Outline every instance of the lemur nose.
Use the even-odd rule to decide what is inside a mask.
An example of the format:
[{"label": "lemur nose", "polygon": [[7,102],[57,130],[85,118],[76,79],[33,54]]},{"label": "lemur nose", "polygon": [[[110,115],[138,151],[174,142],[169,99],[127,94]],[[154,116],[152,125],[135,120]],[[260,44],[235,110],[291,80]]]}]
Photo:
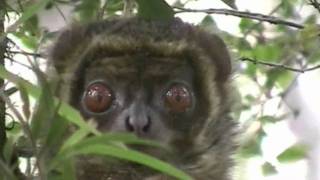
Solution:
[{"label": "lemur nose", "polygon": [[139,118],[127,116],[125,120],[125,126],[127,131],[130,132],[134,133],[138,135],[148,134],[146,133],[148,133],[150,129],[152,124],[151,117],[147,115],[144,117],[139,117]]}]

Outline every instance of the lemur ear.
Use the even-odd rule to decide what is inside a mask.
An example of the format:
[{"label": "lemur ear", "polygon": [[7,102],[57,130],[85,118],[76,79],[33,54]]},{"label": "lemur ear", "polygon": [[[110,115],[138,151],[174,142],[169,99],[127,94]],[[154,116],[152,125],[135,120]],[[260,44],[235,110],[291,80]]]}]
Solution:
[{"label": "lemur ear", "polygon": [[222,82],[226,81],[229,77],[231,73],[232,68],[231,63],[231,59],[229,53],[225,44],[222,39],[217,36],[217,35],[205,33],[199,33],[198,36],[198,40],[199,44],[208,55],[216,66],[216,72],[217,70],[216,79],[217,81]]},{"label": "lemur ear", "polygon": [[62,32],[58,37],[55,44],[51,50],[50,55],[51,60],[50,58],[51,63],[55,66],[56,70],[59,74],[65,72],[66,66],[67,68],[69,64],[71,64],[74,59],[73,57],[79,54],[80,53],[87,38],[85,34],[85,30],[84,26],[73,25],[71,28],[62,31]]}]

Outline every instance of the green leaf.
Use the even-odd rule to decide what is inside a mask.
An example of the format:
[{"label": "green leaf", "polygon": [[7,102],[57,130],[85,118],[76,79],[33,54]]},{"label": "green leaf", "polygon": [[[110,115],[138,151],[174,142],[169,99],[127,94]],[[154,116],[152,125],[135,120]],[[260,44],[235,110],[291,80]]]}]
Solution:
[{"label": "green leaf", "polygon": [[317,64],[320,62],[320,51],[313,51],[311,55],[308,57],[307,56],[308,62],[312,63]]},{"label": "green leaf", "polygon": [[216,27],[216,24],[212,17],[213,16],[207,15],[202,19],[202,20],[200,24],[200,26],[205,27],[212,27],[212,26]]},{"label": "green leaf", "polygon": [[268,71],[267,70],[266,76],[267,74],[267,80],[265,83],[265,87],[268,89],[274,88],[275,84],[279,86],[284,89],[286,89],[291,83],[294,77],[293,76],[292,72],[284,70],[285,69],[275,68],[277,69],[272,69]]},{"label": "green leaf", "polygon": [[235,0],[220,0],[222,1],[227,5],[232,8],[235,9],[237,9],[237,7],[235,3]]},{"label": "green leaf", "polygon": [[277,158],[281,163],[293,162],[294,161],[300,160],[306,157],[307,147],[302,145],[297,144],[290,147],[283,152],[279,155],[278,154]]},{"label": "green leaf", "polygon": [[295,9],[294,5],[296,1],[297,0],[292,0],[288,1],[284,0],[282,1],[281,2],[281,8],[279,8],[279,10],[284,17],[292,17],[294,14],[294,7]]},{"label": "green leaf", "polygon": [[136,1],[138,5],[138,17],[148,20],[154,20],[169,21],[173,19],[174,17],[174,12],[172,8],[167,4],[165,0],[136,0]]},{"label": "green leaf", "polygon": [[100,0],[82,0],[78,6],[76,7],[75,11],[78,12],[80,17],[81,21],[86,22],[93,20],[97,17],[97,14],[99,10],[100,6]]},{"label": "green leaf", "polygon": [[258,44],[254,49],[253,47],[253,57],[254,57],[259,60],[270,62],[278,62],[280,59],[281,54],[282,56],[282,48],[277,44],[269,44],[271,43],[263,45]]},{"label": "green leaf", "polygon": [[293,73],[289,71],[282,71],[282,73],[277,79],[277,80],[276,84],[284,90],[285,90],[290,86],[292,82],[295,77]]},{"label": "green leaf", "polygon": [[266,135],[264,131],[261,128],[260,130],[255,133],[256,134],[251,135],[247,141],[243,143],[243,145],[240,152],[243,157],[261,156],[260,155],[262,154],[261,143],[263,139]]},{"label": "green leaf", "polygon": [[243,98],[248,101],[250,103],[254,102],[257,98],[250,94],[247,95]]},{"label": "green leaf", "polygon": [[[58,108],[58,113],[63,117],[69,121],[75,124],[81,128],[83,128],[95,134],[101,134],[93,127],[88,125],[83,119],[79,112],[73,108],[69,105],[63,102],[61,102],[59,110]],[[8,71],[2,66],[0,66],[0,77],[5,79],[17,85],[23,85],[29,95],[37,99],[40,97],[41,93],[41,89],[16,75],[13,74]],[[59,100],[55,98],[55,104],[59,104]]]},{"label": "green leaf", "polygon": [[67,141],[66,141],[61,149],[61,151],[63,151],[69,147],[70,147],[80,142],[82,143],[80,144],[87,144],[89,145],[95,143],[109,144],[113,144],[115,142],[120,142],[126,144],[135,144],[153,146],[159,148],[165,148],[160,145],[160,144],[153,141],[145,140],[141,139],[137,137],[132,134],[120,133],[110,133],[92,137],[85,139],[84,138],[88,134],[84,134],[87,132],[82,132],[81,129],[77,131],[70,137],[69,137]]},{"label": "green leaf", "polygon": [[313,24],[309,25],[310,24],[306,25],[305,24],[305,28],[299,32],[298,36],[297,37],[298,44],[303,55],[308,59],[308,63],[312,63],[318,60],[320,59],[316,59],[313,57],[319,57],[319,53],[320,55],[318,48],[320,45],[320,41],[318,37],[320,33],[319,27]]},{"label": "green leaf", "polygon": [[12,156],[13,154],[15,141],[14,138],[10,137],[11,138],[7,138],[5,144],[4,148],[2,154],[3,152],[4,159],[6,163],[8,163],[12,162]]},{"label": "green leaf", "polygon": [[243,33],[247,31],[253,27],[254,27],[255,23],[256,24],[253,20],[249,19],[243,19],[245,18],[241,19],[240,23],[239,24],[240,31]]},{"label": "green leaf", "polygon": [[264,176],[267,176],[272,175],[277,173],[277,171],[275,167],[271,164],[269,162],[265,162],[262,166],[261,169],[262,167],[262,172]]},{"label": "green leaf", "polygon": [[29,34],[34,37],[40,38],[41,29],[39,27],[38,17],[37,16],[33,16],[31,17],[23,23],[23,27],[22,25],[20,29],[19,27],[19,31],[22,31]]},{"label": "green leaf", "polygon": [[46,8],[44,7],[52,0],[39,0],[37,3],[33,4],[30,6],[26,7],[24,12],[23,12],[21,16],[14,24],[9,27],[8,27],[7,31],[9,32],[13,32],[18,26],[30,18],[42,9]]},{"label": "green leaf", "polygon": [[99,155],[104,155],[114,157],[125,160],[127,160],[141,164],[152,168],[161,172],[165,173],[182,180],[191,180],[192,178],[183,172],[177,169],[171,165],[161,161],[151,156],[132,150],[125,149],[115,146],[97,143],[96,145],[96,142],[92,142],[92,144],[84,143],[80,143],[75,146],[74,147],[69,149],[64,155],[61,154],[57,157],[65,159],[70,158],[77,155],[88,155],[92,154]]},{"label": "green leaf", "polygon": [[41,139],[46,138],[52,124],[53,118],[55,116],[56,110],[54,103],[54,98],[50,88],[50,86],[46,80],[45,79],[44,74],[43,74],[39,72],[38,71],[37,76],[41,86],[41,93],[36,105],[37,106],[32,117],[31,124],[31,129],[33,136],[33,138],[37,139],[40,137]]},{"label": "green leaf", "polygon": [[6,123],[6,127],[7,127],[11,128],[6,131],[8,136],[15,136],[16,138],[20,135],[21,131],[21,124],[19,122],[15,121],[13,121],[9,122],[7,125]]},{"label": "green leaf", "polygon": [[37,45],[38,47],[37,37],[33,36],[29,35],[31,34],[27,34],[24,32],[20,32],[16,31],[16,32],[11,33],[18,38],[24,46],[25,45],[27,48],[32,49],[36,49]]},{"label": "green leaf", "polygon": [[80,129],[76,131],[72,133],[72,134],[64,143],[60,150],[60,151],[64,151],[65,149],[70,147],[78,143],[86,137],[89,133],[90,132],[84,129]]},{"label": "green leaf", "polygon": [[274,123],[279,121],[280,119],[276,117],[272,116],[270,116],[266,115],[266,116],[259,117],[259,119],[258,120],[263,123]]},{"label": "green leaf", "polygon": [[56,103],[54,101],[54,97],[53,92],[49,83],[43,73],[36,69],[35,71],[37,74],[38,81],[40,82],[41,88],[41,94],[37,103],[37,107],[33,115],[31,123],[31,128],[33,135],[33,139],[40,139],[42,143],[43,149],[46,152],[50,152],[45,150],[50,150],[51,153],[58,149],[59,145],[61,143],[61,139],[65,136],[65,132],[68,126],[67,122],[62,116],[58,115],[58,110],[62,102]]},{"label": "green leaf", "polygon": [[[55,116],[51,119],[55,122],[52,122],[50,127],[48,131],[47,137],[45,141],[45,148],[50,149],[52,149],[49,151],[55,152],[61,146],[59,146],[61,143],[61,139],[65,138],[65,134],[67,131],[69,126],[68,125],[68,120],[67,120],[63,117],[57,114],[55,114]],[[88,132],[88,130],[84,128],[79,128],[81,129]]]},{"label": "green leaf", "polygon": [[116,16],[116,12],[121,11],[124,9],[124,4],[123,0],[108,0],[107,4],[108,4],[106,9],[106,13],[110,16]]},{"label": "green leaf", "polygon": [[211,17],[213,16],[208,15],[204,17],[201,22],[200,25],[202,27],[209,32],[217,33],[218,28],[213,18]]},{"label": "green leaf", "polygon": [[237,42],[236,40],[237,46],[239,46],[239,50],[241,50],[240,54],[241,53],[247,53],[247,55],[245,54],[241,55],[244,56],[252,56],[252,54],[248,54],[252,52],[251,51],[252,48],[249,42],[247,42],[249,41],[243,38],[236,38]]},{"label": "green leaf", "polygon": [[245,74],[247,74],[250,78],[251,76],[251,78],[256,76],[257,72],[257,65],[256,64],[248,63],[247,62],[247,66],[245,70]]},{"label": "green leaf", "polygon": [[73,161],[65,161],[62,165],[63,172],[62,175],[61,179],[70,180],[75,180],[77,179],[75,175],[76,175],[76,173],[75,169],[73,165]]},{"label": "green leaf", "polygon": [[319,33],[320,33],[319,26],[314,24],[309,24],[305,25],[305,28],[300,31],[298,35],[300,39],[305,40],[307,41],[312,40],[318,37]]}]

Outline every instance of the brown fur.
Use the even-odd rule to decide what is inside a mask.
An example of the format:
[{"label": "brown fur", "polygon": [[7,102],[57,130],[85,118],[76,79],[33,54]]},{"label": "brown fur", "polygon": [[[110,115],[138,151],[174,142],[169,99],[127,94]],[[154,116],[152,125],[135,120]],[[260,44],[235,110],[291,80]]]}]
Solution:
[{"label": "brown fur", "polygon": [[[190,123],[184,125],[185,129],[181,132],[175,134],[175,140],[168,138],[168,144],[174,148],[174,154],[166,158],[159,156],[183,170],[198,180],[230,180],[230,168],[233,164],[231,156],[235,149],[234,139],[236,132],[236,124],[229,116],[231,102],[230,97],[229,78],[231,70],[230,57],[222,40],[215,35],[204,32],[199,28],[185,23],[178,19],[168,23],[142,20],[135,18],[110,20],[83,25],[75,25],[63,32],[54,47],[51,54],[51,60],[54,64],[62,80],[62,86],[60,90],[60,96],[68,101],[76,107],[80,109],[77,102],[82,93],[84,84],[90,76],[117,74],[119,80],[124,73],[126,81],[131,77],[134,83],[136,74],[142,74],[140,78],[156,82],[167,74],[177,74],[187,70],[191,67],[190,73],[194,81],[194,90],[198,96],[194,113],[190,117]],[[132,59],[142,59],[142,65],[130,66]],[[99,174],[92,179],[102,178],[103,174],[109,176],[110,172],[104,171],[91,174]],[[161,176],[148,177],[152,180],[161,180]],[[165,125],[173,130],[177,125],[172,124]],[[134,166],[131,175],[140,171]],[[122,174],[123,179],[130,179],[127,175]],[[90,167],[79,166],[86,170],[90,169]],[[101,163],[91,163],[93,167]],[[117,180],[122,179],[115,175]],[[138,60],[133,62],[139,64]],[[106,130],[101,127],[101,131]],[[141,179],[136,177],[131,179]],[[100,168],[91,168],[96,170]]]}]

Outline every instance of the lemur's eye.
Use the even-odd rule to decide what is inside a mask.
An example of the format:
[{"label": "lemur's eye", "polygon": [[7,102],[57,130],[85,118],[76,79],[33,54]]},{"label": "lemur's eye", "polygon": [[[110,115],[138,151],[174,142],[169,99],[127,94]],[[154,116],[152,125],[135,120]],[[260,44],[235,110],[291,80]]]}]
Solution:
[{"label": "lemur's eye", "polygon": [[87,110],[88,110],[95,113],[100,113],[105,111],[109,109],[112,103],[113,99],[114,98],[111,90],[105,85],[103,83],[97,82],[98,83],[94,83],[88,86],[86,90],[83,98],[83,102]]},{"label": "lemur's eye", "polygon": [[175,84],[166,92],[165,97],[165,104],[168,109],[172,112],[179,113],[184,112],[189,108],[191,107],[192,103],[192,101],[190,93],[186,87],[184,85],[180,84]]}]

